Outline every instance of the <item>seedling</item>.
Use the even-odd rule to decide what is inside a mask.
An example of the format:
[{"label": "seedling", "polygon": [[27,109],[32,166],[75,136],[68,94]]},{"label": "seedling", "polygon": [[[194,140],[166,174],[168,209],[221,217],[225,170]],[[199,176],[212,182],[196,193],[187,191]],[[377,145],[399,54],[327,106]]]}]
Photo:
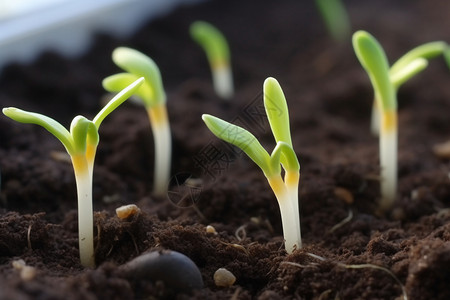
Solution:
[{"label": "seedling", "polygon": [[106,90],[113,92],[119,91],[139,77],[145,77],[145,83],[138,88],[135,93],[141,100],[146,109],[149,119],[154,137],[155,157],[154,184],[153,194],[157,196],[164,196],[167,192],[169,182],[171,159],[171,134],[166,105],[166,95],[163,86],[160,72],[158,67],[152,59],[139,51],[130,48],[120,47],[114,50],[112,54],[112,58],[115,64],[126,71],[128,73],[121,73],[110,76],[103,80],[103,85]]},{"label": "seedling", "polygon": [[96,151],[99,140],[98,130],[104,118],[108,115],[133,94],[138,87],[143,83],[144,79],[140,78],[125,88],[112,99],[108,103],[95,117],[92,121],[82,116],[76,116],[73,120],[70,127],[70,132],[59,123],[53,119],[41,114],[26,111],[11,107],[2,110],[5,115],[14,120],[23,123],[37,124],[43,127],[61,141],[70,156],[74,170],[77,188],[78,202],[79,247],[81,264],[86,267],[95,267],[94,250],[93,223],[92,186],[93,168]]},{"label": "seedling", "polygon": [[340,42],[344,41],[350,37],[351,30],[350,21],[345,7],[340,0],[316,0],[316,5],[323,19],[329,33],[335,40]]},{"label": "seedling", "polygon": [[[442,41],[435,41],[437,42],[432,42],[421,45],[409,51],[394,63],[389,70],[389,77],[396,91],[400,88],[401,85],[423,70],[428,66],[428,60],[443,54],[450,68],[450,59],[445,56],[449,49],[447,44]],[[379,124],[380,118],[376,99],[374,101],[372,111],[371,130],[374,135],[379,135]]]},{"label": "seedling", "polygon": [[357,31],[353,36],[353,46],[357,56],[361,64],[368,74],[374,89],[375,98],[381,114],[380,151],[381,181],[381,198],[380,207],[381,211],[386,211],[390,209],[395,201],[397,185],[397,134],[398,130],[397,121],[397,106],[396,89],[391,80],[387,58],[383,49],[376,39],[371,35],[364,31]]},{"label": "seedling", "polygon": [[[286,251],[290,253],[302,247],[301,240],[300,222],[298,202],[298,189],[300,174],[300,166],[296,155],[293,149],[290,131],[288,108],[284,94],[278,82],[273,78],[267,78],[264,83],[264,104],[269,123],[276,142],[276,146],[270,155],[262,146],[253,134],[240,127],[229,123],[211,115],[204,114],[202,118],[212,133],[221,139],[236,146],[242,150],[260,167],[267,179],[278,201],[281,213],[283,231]],[[285,172],[284,181],[281,172],[281,165]]]},{"label": "seedling", "polygon": [[214,26],[204,21],[195,21],[190,27],[190,32],[191,36],[203,49],[206,53],[210,66],[213,78],[214,89],[219,96],[225,99],[229,99],[233,96],[234,92],[232,73],[230,61],[230,53],[227,41],[223,34]]}]

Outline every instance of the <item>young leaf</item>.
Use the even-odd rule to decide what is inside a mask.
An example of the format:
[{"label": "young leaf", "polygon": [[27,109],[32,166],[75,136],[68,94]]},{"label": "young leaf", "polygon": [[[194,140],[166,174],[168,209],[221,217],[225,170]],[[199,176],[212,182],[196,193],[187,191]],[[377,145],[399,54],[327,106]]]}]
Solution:
[{"label": "young leaf", "polygon": [[297,157],[292,147],[286,143],[281,141],[279,141],[273,151],[271,155],[271,161],[272,167],[275,171],[275,169],[278,164],[278,169],[280,165],[280,159],[281,157],[285,157],[285,163],[283,163],[283,167],[287,170],[285,171],[294,172],[299,172],[300,170],[300,165],[298,161]]},{"label": "young leaf", "polygon": [[289,116],[288,109],[285,97],[280,85],[276,79],[269,77],[264,82],[263,88],[264,94],[264,103],[266,114],[267,115],[272,132],[277,143],[281,141],[286,143],[292,148],[292,143],[290,131]]},{"label": "young leaf", "polygon": [[[268,78],[264,84],[264,103],[273,133],[277,144],[270,156],[254,136],[246,130],[238,126],[234,125],[215,117],[204,114],[202,117],[207,126],[217,137],[242,149],[263,171],[269,184],[277,199],[280,210],[286,251],[290,254],[296,249],[300,249],[302,244],[301,239],[300,221],[298,199],[298,187],[300,175],[299,173],[300,167],[297,157],[293,149],[290,134],[282,131],[289,130],[289,122],[287,106],[282,90],[277,81],[272,78]],[[284,179],[281,170],[281,164],[285,170]]]},{"label": "young leaf", "polygon": [[212,133],[221,139],[236,146],[242,150],[262,169],[264,173],[268,174],[272,173],[269,164],[270,159],[269,155],[256,138],[256,137],[246,130],[241,127],[232,124],[213,116],[203,113],[202,118],[205,123]]},{"label": "young leaf", "polygon": [[[102,84],[105,90],[112,92],[119,92],[140,78],[140,77],[134,74],[128,73],[119,73],[107,77],[103,79]],[[135,95],[140,98],[140,99],[146,107],[149,107],[150,102],[143,99],[154,99],[154,94],[153,89],[151,89],[150,85],[146,84],[142,84],[139,88],[134,91]]]},{"label": "young leaf", "polygon": [[428,60],[444,53],[447,48],[447,43],[440,41],[435,41],[437,42],[432,42],[421,45],[409,51],[405,54],[392,65],[389,71],[391,75],[394,75],[412,62],[418,58],[422,58]]},{"label": "young leaf", "polygon": [[335,40],[339,41],[343,41],[349,38],[351,31],[351,27],[349,18],[345,7],[340,0],[316,0],[316,4],[321,14],[327,28],[330,34]]},{"label": "young leaf", "polygon": [[114,50],[112,56],[114,63],[124,70],[136,76],[145,78],[145,84],[148,85],[152,92],[151,97],[142,98],[146,106],[152,106],[166,102],[166,97],[162,82],[160,70],[154,61],[146,55],[134,49],[123,47],[119,47]]},{"label": "young leaf", "polygon": [[228,44],[225,37],[223,35],[217,28],[210,24],[206,22],[202,21],[195,21],[190,27],[190,33],[193,39],[199,44],[200,44],[205,51],[209,62],[213,69],[218,68],[225,65],[229,65],[230,55]]},{"label": "young leaf", "polygon": [[394,73],[391,73],[390,77],[391,81],[394,86],[396,90],[404,83],[417,74],[423,70],[428,66],[428,60],[427,60],[423,58],[417,58],[407,64],[401,69]]},{"label": "young leaf", "polygon": [[117,108],[121,104],[138,91],[145,81],[143,77],[141,77],[129,84],[110,100],[94,118],[93,121],[96,127],[99,128],[100,125],[104,118]]},{"label": "young leaf", "polygon": [[396,110],[397,104],[394,88],[390,80],[389,73],[389,65],[384,51],[376,39],[371,35],[364,31],[358,31],[353,36],[353,44],[357,57],[368,74],[373,85],[376,93],[379,98],[384,110]]},{"label": "young leaf", "polygon": [[32,112],[25,111],[14,107],[9,107],[2,110],[3,114],[16,121],[22,123],[34,124],[39,125],[43,127],[61,141],[69,154],[73,154],[75,151],[72,138],[68,130],[58,122],[51,118],[41,114]]},{"label": "young leaf", "polygon": [[97,129],[93,122],[89,120],[82,116],[76,116],[71,123],[70,132],[72,136],[74,148],[76,153],[86,153],[86,146],[88,135],[90,135],[90,140],[95,142],[95,146],[97,145],[99,140],[98,133]]}]

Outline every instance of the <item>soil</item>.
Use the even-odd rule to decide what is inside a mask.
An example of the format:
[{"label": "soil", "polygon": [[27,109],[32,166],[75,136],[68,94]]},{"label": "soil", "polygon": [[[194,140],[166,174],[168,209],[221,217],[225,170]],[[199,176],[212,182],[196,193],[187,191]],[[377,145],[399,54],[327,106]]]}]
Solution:
[{"label": "soil", "polygon": [[[431,60],[429,67],[399,89],[399,190],[395,207],[386,215],[376,214],[379,195],[378,139],[370,134],[369,125],[373,93],[367,76],[354,55],[350,40],[339,44],[329,37],[312,1],[257,1],[218,0],[178,8],[168,15],[151,21],[129,39],[119,40],[98,32],[90,50],[77,59],[67,59],[49,50],[30,65],[10,64],[0,75],[0,105],[17,107],[46,114],[68,126],[75,115],[94,116],[106,94],[101,86],[101,79],[119,71],[109,58],[113,48],[123,45],[133,47],[151,56],[160,67],[168,96],[168,108],[174,148],[172,170],[175,179],[192,177],[198,188],[183,192],[194,202],[179,204],[179,187],[172,185],[170,196],[158,198],[151,195],[153,176],[153,141],[148,119],[142,106],[127,102],[105,120],[100,129],[100,141],[94,172],[94,198],[97,269],[85,269],[79,263],[77,230],[76,187],[72,168],[59,141],[38,126],[20,124],[0,116],[0,163],[1,179],[0,214],[0,299],[368,299],[450,299],[450,167],[448,158],[433,152],[434,146],[450,139],[450,77],[448,68],[441,57]],[[277,78],[285,92],[290,112],[293,143],[301,164],[300,198],[303,247],[288,256],[284,250],[278,204],[261,171],[244,155],[216,139],[201,121],[201,113],[209,113],[244,126],[256,135],[267,149],[273,149],[274,142],[262,109],[262,82],[268,75]],[[398,1],[350,1],[345,1],[354,29],[364,29],[372,33],[384,47],[391,62],[416,45],[450,37],[450,2],[434,0]],[[181,292],[160,280],[131,279],[124,275],[120,266],[143,253],[162,249],[178,251],[189,257],[201,271],[205,288]],[[212,88],[209,70],[204,54],[188,35],[188,25],[198,19],[210,21],[222,30],[230,42],[236,89],[235,95],[228,103],[217,97]],[[216,287],[212,276],[218,268],[226,268],[234,274],[236,281],[231,287]],[[134,203],[143,211],[125,221],[116,217],[115,208]],[[214,226],[216,233],[206,231],[206,225]],[[340,223],[350,215],[349,222]]]}]

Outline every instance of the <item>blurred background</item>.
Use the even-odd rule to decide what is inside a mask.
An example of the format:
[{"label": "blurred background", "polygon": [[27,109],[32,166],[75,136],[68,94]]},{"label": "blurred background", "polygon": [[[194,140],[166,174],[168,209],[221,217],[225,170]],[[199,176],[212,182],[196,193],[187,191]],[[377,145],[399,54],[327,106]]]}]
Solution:
[{"label": "blurred background", "polygon": [[74,56],[82,53],[91,42],[92,33],[96,31],[106,32],[117,37],[128,35],[150,18],[168,13],[172,8],[181,3],[188,3],[199,2],[199,0],[101,0],[94,1],[84,0],[73,1],[67,0],[0,0],[0,72],[5,63],[16,62],[29,62],[44,50],[55,50],[67,56]]}]

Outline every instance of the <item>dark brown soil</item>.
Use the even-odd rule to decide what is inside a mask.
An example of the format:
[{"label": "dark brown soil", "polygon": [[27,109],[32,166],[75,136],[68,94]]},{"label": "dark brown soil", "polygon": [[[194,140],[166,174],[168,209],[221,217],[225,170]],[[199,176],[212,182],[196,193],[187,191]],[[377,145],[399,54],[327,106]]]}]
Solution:
[{"label": "dark brown soil", "polygon": [[[181,7],[169,15],[151,22],[127,40],[117,40],[99,33],[92,48],[78,60],[68,60],[48,51],[31,65],[10,64],[0,76],[0,107],[14,106],[52,116],[67,126],[75,115],[93,116],[101,107],[100,101],[105,94],[101,87],[101,79],[118,71],[110,59],[111,50],[120,45],[135,47],[151,56],[160,67],[167,92],[174,147],[172,174],[200,179],[199,190],[193,192],[195,205],[181,207],[173,204],[174,197],[158,198],[151,196],[153,176],[153,141],[147,117],[141,106],[126,102],[102,124],[94,174],[94,196],[97,269],[88,271],[79,264],[75,181],[71,165],[59,157],[64,150],[60,143],[42,128],[17,123],[0,116],[0,299],[403,299],[402,287],[410,299],[450,299],[450,162],[433,154],[433,145],[450,140],[450,75],[442,57],[432,60],[428,68],[399,90],[399,190],[396,207],[386,217],[375,214],[379,193],[378,140],[369,133],[372,88],[351,47],[350,40],[340,45],[329,38],[311,1],[256,1],[216,0],[189,7]],[[201,120],[201,113],[209,113],[245,126],[270,150],[274,145],[265,117],[261,116],[263,80],[270,75],[277,78],[284,89],[290,110],[293,142],[302,167],[300,188],[301,220],[304,247],[288,256],[283,249],[279,206],[261,171],[246,156],[234,152],[211,134]],[[368,30],[382,43],[391,62],[413,47],[426,42],[448,38],[450,34],[450,2],[434,0],[398,1],[355,1],[346,1],[354,28]],[[129,280],[118,267],[142,253],[156,249],[169,249],[181,252],[193,260],[201,271],[205,288],[187,293],[179,292],[159,281]],[[223,30],[231,45],[236,88],[236,96],[227,104],[214,94],[204,53],[188,36],[188,24],[199,19],[210,21]],[[235,284],[227,288],[215,287],[212,274],[219,268],[226,268],[237,277]],[[115,208],[134,202],[143,213],[123,222],[115,216]],[[37,273],[30,277],[12,265],[21,259]],[[348,216],[351,211],[353,219],[336,229],[331,229]],[[349,268],[371,264],[385,269]],[[212,225],[218,234],[206,233],[206,225]]]}]

